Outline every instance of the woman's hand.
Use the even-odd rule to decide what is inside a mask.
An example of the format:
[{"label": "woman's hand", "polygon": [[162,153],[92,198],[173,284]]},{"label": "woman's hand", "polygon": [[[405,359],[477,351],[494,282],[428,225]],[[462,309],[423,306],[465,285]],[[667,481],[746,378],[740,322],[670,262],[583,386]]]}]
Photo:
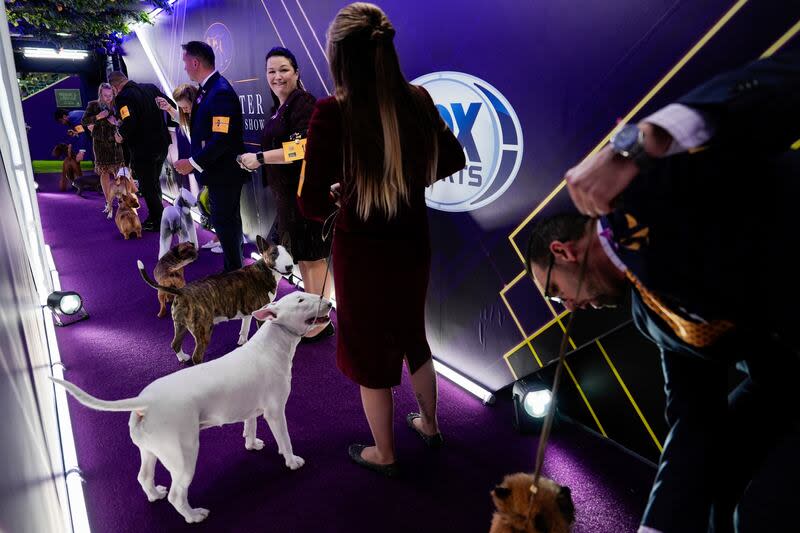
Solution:
[{"label": "woman's hand", "polygon": [[330,190],[330,197],[337,207],[341,207],[341,184],[337,182],[331,185]]},{"label": "woman's hand", "polygon": [[92,133],[95,126],[93,125],[95,124],[89,124],[88,123],[87,128],[91,134]]},{"label": "woman's hand", "polygon": [[101,120],[107,118],[109,115],[110,114],[108,110],[103,110],[95,116],[96,121],[97,120]]},{"label": "woman's hand", "polygon": [[165,98],[159,96],[155,98],[155,101],[160,110],[168,112],[174,119],[177,112],[177,110],[173,108]]},{"label": "woman's hand", "polygon": [[108,117],[108,122],[115,126],[119,125],[118,124],[118,120],[113,115]]},{"label": "woman's hand", "polygon": [[243,153],[238,158],[240,162],[241,166],[249,170],[254,170],[261,166],[257,159],[256,153]]}]

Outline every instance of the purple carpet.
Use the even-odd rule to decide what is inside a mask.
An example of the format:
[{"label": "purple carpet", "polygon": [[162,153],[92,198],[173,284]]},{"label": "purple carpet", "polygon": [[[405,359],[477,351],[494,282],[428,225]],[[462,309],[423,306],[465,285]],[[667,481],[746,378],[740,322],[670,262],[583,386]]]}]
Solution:
[{"label": "purple carpet", "polygon": [[[430,452],[405,425],[405,414],[417,409],[407,380],[395,391],[397,452],[406,474],[400,480],[389,480],[351,464],[345,450],[351,442],[371,443],[357,386],[342,376],[335,367],[335,342],[331,339],[297,349],[287,416],[294,451],[307,461],[299,471],[287,470],[264,420],[259,418],[258,434],[267,444],[260,452],[245,451],[241,423],[203,431],[196,474],[188,493],[191,505],[211,509],[207,521],[189,526],[166,500],[149,504],[136,480],[140,455],[128,437],[128,414],[92,411],[69,399],[79,462],[85,478],[85,494],[92,531],[100,533],[179,531],[377,532],[487,532],[493,509],[488,491],[508,473],[533,469],[536,439],[517,435],[511,425],[511,406],[507,395],[500,396],[496,405],[489,407],[444,379],[440,379],[440,421],[447,445],[440,452]],[[38,196],[45,239],[51,247],[64,289],[80,292],[91,319],[57,331],[67,378],[101,399],[135,397],[148,382],[181,368],[169,346],[173,332],[171,318],[158,319],[156,291],[145,285],[135,268],[136,259],[142,259],[150,271],[157,262],[158,234],[146,232],[141,240],[124,241],[112,221],[104,219],[100,194],[88,193],[86,199],[57,191],[54,175],[40,175]],[[576,532],[635,532],[655,471],[601,438],[564,423],[555,429],[547,455],[545,474],[571,487],[577,511]],[[214,359],[235,348],[239,321],[216,325],[205,359]],[[222,256],[202,251],[199,260],[185,268],[188,281],[222,269]],[[155,483],[170,486],[169,474],[158,464]],[[293,288],[284,282],[278,296]],[[191,350],[191,336],[186,336],[185,351]],[[210,234],[201,231],[200,242],[205,243]]]}]

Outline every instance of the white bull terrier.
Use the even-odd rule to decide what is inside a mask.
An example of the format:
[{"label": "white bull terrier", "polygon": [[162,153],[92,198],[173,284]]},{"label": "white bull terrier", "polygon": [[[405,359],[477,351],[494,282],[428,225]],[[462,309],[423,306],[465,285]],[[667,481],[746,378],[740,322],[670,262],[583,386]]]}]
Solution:
[{"label": "white bull terrier", "polygon": [[178,243],[191,242],[195,245],[195,248],[199,250],[199,245],[195,226],[191,214],[191,207],[197,205],[197,200],[193,194],[182,187],[177,197],[175,198],[173,206],[167,206],[162,213],[160,225],[160,241],[159,260],[169,251],[172,246],[172,239],[174,235],[178,235]]},{"label": "white bull terrier", "polygon": [[[245,449],[261,450],[265,443],[256,437],[257,416],[264,415],[288,468],[295,470],[304,465],[304,459],[293,454],[285,416],[285,407],[289,396],[292,359],[301,337],[315,326],[327,323],[332,305],[328,300],[303,292],[294,292],[252,313],[255,318],[266,322],[245,345],[222,357],[199,366],[190,367],[160,378],[149,384],[137,397],[114,401],[96,399],[70,382],[50,378],[63,386],[81,403],[94,409],[106,411],[130,411],[129,427],[132,441],[140,449],[141,463],[138,480],[149,500],[153,502],[166,496],[175,509],[190,523],[203,521],[210,514],[207,509],[190,507],[187,497],[188,489],[194,475],[199,447],[199,430],[210,427],[244,421]],[[155,460],[160,460],[170,473],[173,485],[169,488],[154,485]]]}]

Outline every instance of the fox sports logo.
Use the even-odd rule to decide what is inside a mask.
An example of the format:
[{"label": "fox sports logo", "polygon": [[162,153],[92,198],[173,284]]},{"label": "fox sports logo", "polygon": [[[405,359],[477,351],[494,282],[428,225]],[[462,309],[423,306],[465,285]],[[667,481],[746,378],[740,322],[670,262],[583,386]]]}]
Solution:
[{"label": "fox sports logo", "polygon": [[520,123],[513,108],[501,93],[490,84],[474,76],[465,73],[444,71],[424,75],[411,82],[423,86],[430,94],[441,116],[457,137],[465,151],[467,166],[459,172],[439,181],[426,189],[426,202],[429,207],[442,211],[459,212],[471,211],[489,204],[501,196],[513,182],[521,165],[523,150],[523,141]]}]

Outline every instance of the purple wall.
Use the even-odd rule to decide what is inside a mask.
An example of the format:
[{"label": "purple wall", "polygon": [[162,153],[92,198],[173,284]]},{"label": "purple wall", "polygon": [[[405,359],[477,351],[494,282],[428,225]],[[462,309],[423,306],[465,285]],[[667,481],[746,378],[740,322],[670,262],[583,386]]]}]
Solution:
[{"label": "purple wall", "polygon": [[[31,96],[22,101],[23,112],[26,124],[32,127],[28,132],[28,141],[32,160],[50,160],[54,159],[51,154],[53,147],[60,142],[71,142],[71,138],[66,135],[66,128],[54,120],[53,115],[57,107],[54,89],[81,89],[81,79],[77,76],[73,75],[53,86]],[[82,102],[84,110],[87,102]]]}]

